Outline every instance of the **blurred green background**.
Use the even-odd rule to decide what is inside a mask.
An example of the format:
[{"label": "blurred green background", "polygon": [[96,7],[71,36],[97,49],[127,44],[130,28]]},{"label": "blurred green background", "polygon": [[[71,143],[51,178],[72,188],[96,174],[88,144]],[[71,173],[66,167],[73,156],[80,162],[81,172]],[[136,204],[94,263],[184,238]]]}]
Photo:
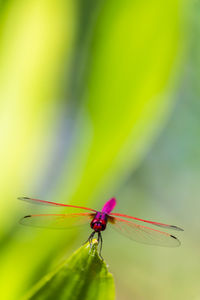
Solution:
[{"label": "blurred green background", "polygon": [[200,92],[199,80],[200,60],[200,1],[169,0],[164,2],[156,0],[147,1],[141,0],[66,0],[3,0],[0,4],[0,97],[1,101],[0,116],[1,147],[0,152],[1,179],[0,184],[0,283],[1,299],[11,300],[20,299],[41,277],[67,257],[86,240],[90,230],[54,231],[20,226],[18,220],[24,215],[36,212],[55,212],[55,208],[50,210],[41,206],[37,207],[15,200],[19,196],[27,196],[47,200],[101,208],[104,202],[112,196],[117,197],[118,205],[116,211],[147,219],[178,225],[186,230],[178,235],[183,245],[176,249],[162,248],[137,244],[121,236],[109,229],[103,234],[104,240],[103,254],[115,279],[118,300],[155,300],[200,299],[199,219],[200,167],[200,106],[199,102]]}]

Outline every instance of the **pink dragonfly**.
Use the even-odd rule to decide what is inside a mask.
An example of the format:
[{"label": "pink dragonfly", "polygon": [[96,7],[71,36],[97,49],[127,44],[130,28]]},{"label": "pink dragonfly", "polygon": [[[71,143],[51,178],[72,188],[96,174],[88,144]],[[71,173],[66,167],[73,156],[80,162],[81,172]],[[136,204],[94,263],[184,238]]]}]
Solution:
[{"label": "pink dragonfly", "polygon": [[116,200],[114,197],[105,203],[101,211],[98,211],[90,208],[79,206],[63,204],[25,197],[20,197],[18,199],[32,203],[51,206],[76,208],[87,211],[87,212],[64,214],[36,214],[24,216],[19,223],[26,225],[40,227],[45,227],[59,229],[64,229],[69,228],[75,225],[81,225],[90,222],[90,226],[93,230],[87,241],[92,245],[92,240],[96,232],[98,235],[98,243],[100,247],[99,255],[101,256],[102,245],[103,241],[100,233],[106,229],[107,224],[109,224],[115,229],[132,240],[142,243],[161,246],[175,247],[180,245],[180,242],[177,237],[168,233],[135,223],[133,220],[167,229],[170,229],[180,231],[184,231],[180,227],[152,221],[145,220],[119,213],[111,213],[116,205]]}]

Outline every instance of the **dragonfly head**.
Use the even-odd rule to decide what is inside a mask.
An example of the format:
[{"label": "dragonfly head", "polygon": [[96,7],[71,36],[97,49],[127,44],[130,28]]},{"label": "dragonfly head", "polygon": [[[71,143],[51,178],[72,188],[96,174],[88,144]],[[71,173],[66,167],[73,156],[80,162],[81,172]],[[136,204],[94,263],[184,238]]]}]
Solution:
[{"label": "dragonfly head", "polygon": [[97,214],[91,222],[90,225],[92,229],[96,232],[104,231],[106,228],[107,221],[106,216],[102,217],[104,216],[99,216]]}]

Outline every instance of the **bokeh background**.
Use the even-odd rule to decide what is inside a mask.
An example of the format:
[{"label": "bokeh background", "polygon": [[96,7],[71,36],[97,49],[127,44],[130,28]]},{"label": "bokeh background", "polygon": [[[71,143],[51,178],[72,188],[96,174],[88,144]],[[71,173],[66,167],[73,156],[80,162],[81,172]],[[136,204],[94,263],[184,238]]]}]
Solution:
[{"label": "bokeh background", "polygon": [[104,202],[114,195],[118,201],[117,211],[139,217],[181,226],[186,230],[178,235],[182,242],[181,248],[171,249],[137,244],[109,229],[103,234],[104,240],[103,254],[115,279],[118,300],[155,300],[200,299],[200,240],[199,203],[200,185],[200,87],[199,83],[200,57],[200,1],[177,0],[162,1],[126,0],[56,0],[3,0],[0,4],[0,131],[1,138],[0,159],[0,281],[1,300],[18,300],[45,274],[71,253],[85,241],[90,230],[56,231],[21,226],[17,221],[24,215],[36,212],[56,211],[42,206],[37,207],[17,200],[17,196],[28,196],[46,200],[101,208]]}]

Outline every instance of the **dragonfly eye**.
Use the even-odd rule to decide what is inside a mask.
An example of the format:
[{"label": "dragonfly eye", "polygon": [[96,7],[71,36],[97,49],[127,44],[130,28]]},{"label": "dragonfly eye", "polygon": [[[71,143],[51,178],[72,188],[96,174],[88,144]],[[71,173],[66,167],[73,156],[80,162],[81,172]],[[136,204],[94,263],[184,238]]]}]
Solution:
[{"label": "dragonfly eye", "polygon": [[97,220],[93,220],[91,223],[91,228],[95,230],[96,232],[100,231],[104,231],[106,227],[106,222],[102,220],[98,220],[97,222]]}]

